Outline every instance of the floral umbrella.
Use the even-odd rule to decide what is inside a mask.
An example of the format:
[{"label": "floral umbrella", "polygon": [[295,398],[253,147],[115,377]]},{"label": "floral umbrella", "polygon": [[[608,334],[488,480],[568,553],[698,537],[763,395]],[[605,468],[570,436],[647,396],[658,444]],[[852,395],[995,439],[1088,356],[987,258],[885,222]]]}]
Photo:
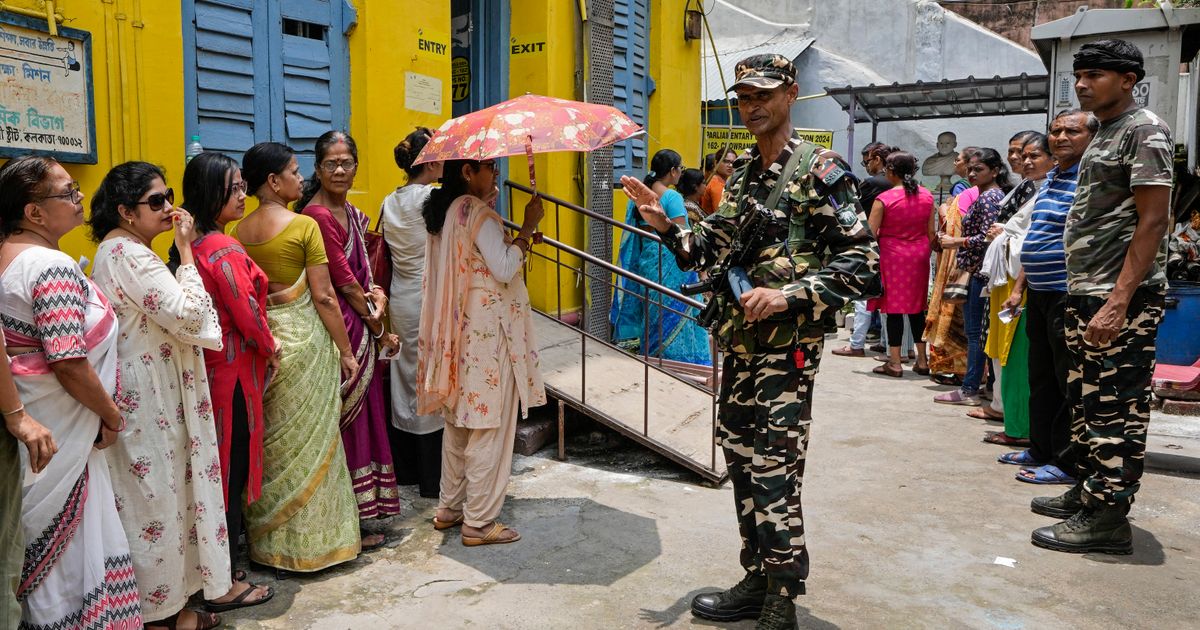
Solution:
[{"label": "floral umbrella", "polygon": [[527,94],[484,109],[449,120],[438,129],[415,160],[415,164],[456,159],[487,160],[524,153],[528,156],[531,184],[537,188],[533,170],[533,154],[561,151],[591,151],[629,138],[642,132],[642,127],[614,107],[536,95]]}]

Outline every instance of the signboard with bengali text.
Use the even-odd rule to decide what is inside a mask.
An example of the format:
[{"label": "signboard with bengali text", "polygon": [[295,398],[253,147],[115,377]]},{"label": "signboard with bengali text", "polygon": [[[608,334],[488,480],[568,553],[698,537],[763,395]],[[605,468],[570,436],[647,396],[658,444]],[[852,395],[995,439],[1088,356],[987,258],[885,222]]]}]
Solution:
[{"label": "signboard with bengali text", "polygon": [[0,158],[10,158],[33,152],[49,156],[63,162],[95,164],[96,160],[94,103],[91,62],[91,33],[68,28],[59,28],[59,36],[48,35],[45,21],[0,12],[0,148]]}]

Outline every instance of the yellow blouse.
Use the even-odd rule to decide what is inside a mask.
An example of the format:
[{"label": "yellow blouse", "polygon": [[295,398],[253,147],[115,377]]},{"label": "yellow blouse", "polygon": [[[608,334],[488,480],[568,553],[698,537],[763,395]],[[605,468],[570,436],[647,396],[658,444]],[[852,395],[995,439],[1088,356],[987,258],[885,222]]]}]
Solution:
[{"label": "yellow blouse", "polygon": [[234,227],[231,235],[242,243],[248,254],[263,270],[271,282],[290,285],[296,282],[306,267],[328,263],[327,257],[318,225],[315,220],[307,216],[298,214],[287,226],[271,239],[258,243],[249,243],[238,237],[238,229],[239,225]]}]

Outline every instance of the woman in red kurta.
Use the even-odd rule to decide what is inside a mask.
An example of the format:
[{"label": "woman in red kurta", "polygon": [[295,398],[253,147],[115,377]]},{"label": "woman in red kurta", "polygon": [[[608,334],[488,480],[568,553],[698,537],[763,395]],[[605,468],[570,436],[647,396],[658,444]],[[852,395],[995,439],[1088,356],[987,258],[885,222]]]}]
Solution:
[{"label": "woman in red kurta", "polygon": [[[225,495],[230,554],[235,580],[245,575],[235,568],[244,506],[258,500],[262,490],[263,452],[263,393],[278,362],[276,343],[266,320],[268,278],[237,241],[223,233],[224,226],[244,215],[246,187],[236,162],[224,154],[205,152],[191,160],[184,172],[183,187],[187,210],[194,215],[196,229],[201,235],[191,244],[196,266],[218,314],[222,332],[223,351],[205,350],[205,359],[215,419]],[[248,589],[231,603],[208,602],[211,609],[235,604],[261,603],[272,596],[269,587],[259,587]]]}]

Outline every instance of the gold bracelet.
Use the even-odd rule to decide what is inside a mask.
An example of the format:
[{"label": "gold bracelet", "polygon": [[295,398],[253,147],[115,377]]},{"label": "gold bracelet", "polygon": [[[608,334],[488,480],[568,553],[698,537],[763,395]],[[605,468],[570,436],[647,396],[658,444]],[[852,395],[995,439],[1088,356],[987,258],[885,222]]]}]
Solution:
[{"label": "gold bracelet", "polygon": [[11,411],[0,411],[0,413],[5,417],[19,413],[25,411],[25,407],[23,404],[16,409]]}]

